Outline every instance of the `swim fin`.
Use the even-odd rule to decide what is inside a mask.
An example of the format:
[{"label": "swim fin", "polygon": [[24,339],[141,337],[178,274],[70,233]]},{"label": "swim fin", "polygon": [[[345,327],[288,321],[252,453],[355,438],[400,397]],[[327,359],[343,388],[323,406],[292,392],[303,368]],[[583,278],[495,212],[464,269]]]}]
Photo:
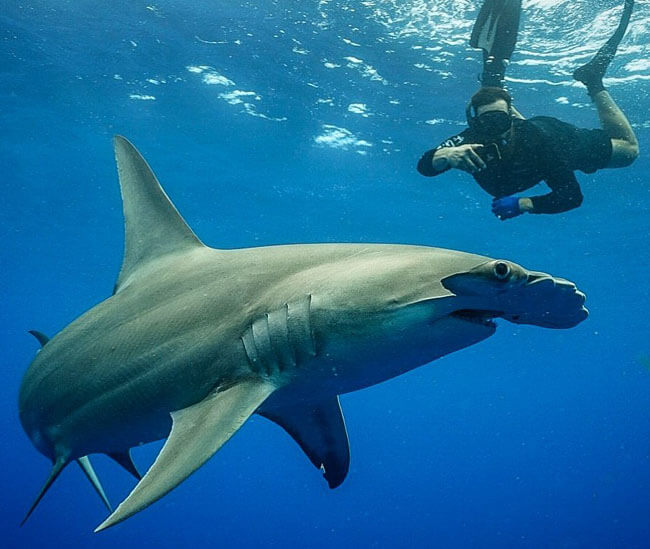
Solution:
[{"label": "swim fin", "polygon": [[483,50],[483,72],[480,79],[483,86],[491,86],[502,87],[506,69],[516,44],[521,12],[522,0],[485,0],[472,30],[470,41],[470,47]]},{"label": "swim fin", "polygon": [[593,97],[597,93],[605,89],[602,80],[609,65],[613,59],[619,45],[626,32],[634,6],[634,0],[625,0],[623,11],[618,27],[610,39],[601,47],[591,61],[575,70],[573,74],[574,79],[583,83],[587,88],[589,95]]},{"label": "swim fin", "polygon": [[520,18],[522,0],[485,0],[472,30],[470,41],[470,46],[477,49],[483,49],[487,57],[492,57],[499,60],[510,60],[516,44]]}]

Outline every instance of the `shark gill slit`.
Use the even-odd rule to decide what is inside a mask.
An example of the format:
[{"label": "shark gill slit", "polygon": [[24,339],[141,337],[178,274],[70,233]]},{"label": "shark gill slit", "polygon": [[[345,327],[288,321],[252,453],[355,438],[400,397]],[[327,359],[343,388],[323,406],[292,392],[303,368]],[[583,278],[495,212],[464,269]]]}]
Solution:
[{"label": "shark gill slit", "polygon": [[298,367],[306,360],[316,355],[314,341],[311,328],[311,294],[304,299],[290,302],[278,309],[265,314],[253,322],[241,337],[249,364],[253,372],[265,376],[272,376]]}]

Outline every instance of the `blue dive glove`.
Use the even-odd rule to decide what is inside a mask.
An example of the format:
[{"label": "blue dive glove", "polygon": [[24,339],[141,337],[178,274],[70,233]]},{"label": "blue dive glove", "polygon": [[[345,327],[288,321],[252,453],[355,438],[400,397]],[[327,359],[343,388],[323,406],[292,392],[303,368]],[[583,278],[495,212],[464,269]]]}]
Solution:
[{"label": "blue dive glove", "polygon": [[501,221],[515,217],[523,213],[519,206],[519,198],[515,196],[508,196],[497,199],[493,199],[492,204],[492,211]]}]

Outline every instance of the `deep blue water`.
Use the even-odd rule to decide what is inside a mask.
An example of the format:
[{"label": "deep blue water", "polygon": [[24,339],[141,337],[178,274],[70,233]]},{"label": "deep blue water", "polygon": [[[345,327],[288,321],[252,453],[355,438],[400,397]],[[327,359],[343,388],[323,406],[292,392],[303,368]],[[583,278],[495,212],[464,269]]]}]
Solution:
[{"label": "deep blue water", "polygon": [[[0,219],[0,315],[3,382],[0,386],[2,508],[0,538],[2,547],[350,547],[648,547],[650,536],[650,346],[647,327],[650,218],[649,162],[650,113],[650,2],[638,0],[631,27],[605,82],[637,130],[642,154],[631,168],[579,176],[586,202],[579,209],[555,216],[525,216],[503,223],[491,216],[490,199],[466,174],[453,173],[428,181],[414,171],[419,154],[461,129],[465,100],[474,89],[479,56],[466,43],[479,0],[183,2],[2,1],[0,12],[0,171],[4,180]],[[493,338],[388,382],[341,398],[351,443],[352,466],[345,484],[331,492],[294,442],[276,426],[257,416],[198,472],[150,509],[99,535],[91,532],[107,514],[78,467],[66,468],[23,529],[17,526],[48,474],[49,462],[34,449],[17,420],[19,381],[39,346],[26,330],[37,329],[53,336],[81,313],[110,295],[122,259],[122,212],[110,136],[117,133],[127,136],[144,154],[186,220],[206,244],[226,248],[301,242],[395,242],[447,247],[507,259],[572,280],[587,294],[589,320],[566,332],[501,323]],[[528,0],[508,85],[524,115],[548,114],[587,128],[599,123],[583,88],[571,84],[570,72],[595,51],[616,25],[621,1]],[[93,460],[113,504],[126,497],[132,485],[130,477],[102,455]],[[145,471],[160,447],[160,443],[134,450],[135,462]]]}]

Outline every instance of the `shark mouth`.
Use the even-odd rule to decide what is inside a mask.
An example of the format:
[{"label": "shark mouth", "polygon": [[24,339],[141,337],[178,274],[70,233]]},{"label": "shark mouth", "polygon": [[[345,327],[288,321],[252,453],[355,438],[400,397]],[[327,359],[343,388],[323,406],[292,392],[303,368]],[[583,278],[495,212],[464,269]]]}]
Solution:
[{"label": "shark mouth", "polygon": [[494,329],[496,329],[497,325],[493,319],[502,316],[503,312],[476,310],[467,309],[465,310],[459,310],[452,313],[451,316],[462,320]]}]

